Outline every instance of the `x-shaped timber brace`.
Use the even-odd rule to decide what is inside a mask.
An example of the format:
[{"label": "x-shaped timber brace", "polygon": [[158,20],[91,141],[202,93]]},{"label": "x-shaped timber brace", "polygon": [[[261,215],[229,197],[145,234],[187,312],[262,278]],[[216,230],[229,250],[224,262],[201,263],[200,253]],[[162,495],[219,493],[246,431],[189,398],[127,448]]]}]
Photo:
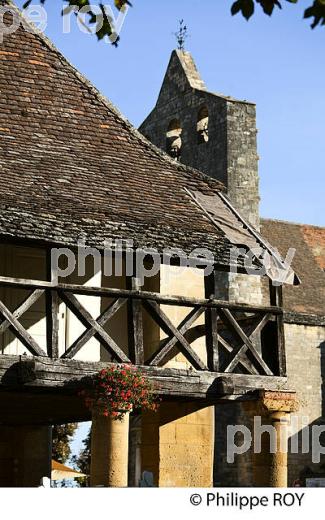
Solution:
[{"label": "x-shaped timber brace", "polygon": [[[0,335],[10,329],[32,355],[59,358],[58,339],[59,300],[61,300],[85,327],[85,331],[71,344],[61,357],[67,359],[73,359],[94,336],[116,362],[156,367],[163,366],[177,350],[182,353],[195,370],[208,370],[213,372],[258,374],[265,375],[285,375],[285,367],[281,361],[284,357],[283,352],[283,341],[273,346],[280,374],[274,374],[256,346],[256,341],[267,324],[272,323],[277,329],[277,339],[281,338],[283,321],[282,309],[276,304],[270,307],[250,306],[219,301],[211,298],[203,300],[172,296],[164,296],[157,293],[142,292],[133,289],[125,290],[99,288],[59,284],[55,287],[47,282],[31,281],[0,278],[1,284],[33,290],[13,312],[0,300],[0,315],[2,319],[0,326]],[[43,350],[29,332],[23,326],[19,320],[45,293],[46,303],[47,341],[47,353]],[[129,352],[126,354],[117,344],[104,327],[127,303],[128,311]],[[157,351],[152,354],[149,359],[145,359],[143,340],[143,308],[168,337],[160,341]],[[77,298],[78,294],[112,298],[112,300],[96,320]],[[172,322],[162,308],[163,305],[176,305],[180,307],[190,307],[190,311],[177,327]],[[207,363],[202,360],[196,352],[193,342],[203,335],[206,341]],[[206,324],[193,327],[195,323],[204,314]],[[228,356],[226,363],[221,364],[220,349]],[[277,292],[274,288],[271,303],[278,304]],[[240,312],[240,318],[235,316],[235,312]],[[233,342],[228,337],[235,338]]]}]

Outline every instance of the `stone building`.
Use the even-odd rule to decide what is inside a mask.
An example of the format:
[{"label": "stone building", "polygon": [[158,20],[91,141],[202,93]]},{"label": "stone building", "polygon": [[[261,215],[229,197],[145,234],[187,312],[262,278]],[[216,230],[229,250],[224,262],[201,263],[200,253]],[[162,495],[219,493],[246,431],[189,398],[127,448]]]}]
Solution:
[{"label": "stone building", "polygon": [[[177,79],[174,95],[181,100],[190,88],[194,104],[197,92],[204,92],[204,106],[200,106],[194,127],[196,143],[205,162],[204,173],[181,162],[186,146],[186,130],[182,118],[176,110],[164,128],[163,139],[155,144],[168,150],[172,158],[137,131],[46,39],[29,25],[10,1],[0,0],[0,5],[6,7],[5,23],[15,15],[20,26],[5,36],[0,48],[0,389],[0,486],[38,486],[41,477],[50,475],[51,447],[50,431],[53,424],[92,420],[91,463],[91,486],[138,486],[144,472],[150,472],[156,486],[212,486],[213,466],[222,486],[232,473],[232,484],[238,484],[246,466],[247,483],[287,486],[287,457],[278,447],[273,454],[266,445],[251,461],[249,451],[229,468],[222,459],[224,441],[220,427],[231,415],[236,424],[249,423],[253,414],[261,414],[266,424],[273,424],[279,440],[283,422],[297,406],[296,394],[287,376],[286,359],[297,383],[297,373],[290,366],[291,355],[286,355],[284,319],[290,319],[289,349],[294,350],[300,327],[314,339],[307,344],[315,369],[319,358],[317,318],[308,316],[308,327],[296,308],[288,315],[283,313],[282,286],[276,285],[281,257],[259,232],[257,163],[254,106],[219,97],[222,115],[216,119],[215,134],[209,129],[214,116],[209,99],[188,55],[172,54],[178,68],[170,80],[169,92]],[[140,367],[161,399],[157,413],[131,413],[122,423],[101,415],[96,407],[89,411],[79,394],[89,383],[89,378],[104,367],[128,363]],[[270,265],[264,272],[255,256],[250,265],[260,276],[252,276],[245,267],[246,253],[256,247],[268,254]],[[303,236],[316,265],[322,255],[317,250],[316,234],[309,229]],[[286,270],[289,299],[293,297],[299,279],[292,269]],[[214,146],[220,135],[220,170],[212,179]],[[311,396],[319,390],[320,378],[306,388]],[[266,234],[272,234],[273,224],[266,223]],[[236,171],[240,177],[240,191],[236,191]],[[234,257],[232,253],[240,245],[242,251]],[[192,69],[192,85],[187,78]],[[205,147],[212,151],[206,158]]]},{"label": "stone building", "polygon": [[[281,289],[269,287],[269,302],[265,305],[251,303],[247,290],[238,302],[217,299],[216,287],[219,275],[235,267],[245,279],[244,254],[233,259],[230,252],[238,242],[248,249],[254,245],[269,253],[270,246],[229,203],[223,183],[173,159],[150,143],[61,55],[47,39],[26,22],[11,2],[0,1],[7,11],[3,19],[9,24],[14,14],[19,23],[13,32],[6,34],[0,48],[0,350],[0,486],[36,486],[51,470],[51,424],[92,420],[91,461],[91,485],[117,486],[138,485],[144,471],[152,473],[154,486],[209,486],[213,485],[214,405],[239,400],[262,408],[268,421],[289,415],[295,405],[295,392],[287,385]],[[89,378],[104,367],[125,363],[140,367],[161,399],[158,413],[130,414],[122,423],[101,415],[96,407],[89,411],[79,394],[89,383]],[[287,485],[287,460],[277,449],[264,471],[270,485]],[[276,253],[270,252],[271,266],[282,261]],[[143,277],[143,271],[153,271],[157,259],[159,270]],[[254,484],[259,485],[262,473],[256,470]],[[269,271],[266,278],[274,281],[274,273]],[[291,284],[297,277],[290,271]],[[266,352],[271,340],[272,353]],[[206,258],[202,249],[213,255]]]},{"label": "stone building", "polygon": [[[301,281],[300,287],[288,287],[284,292],[286,355],[289,383],[297,391],[300,407],[296,424],[292,424],[292,440],[299,440],[299,453],[289,455],[289,483],[319,471],[324,461],[313,465],[311,451],[301,453],[302,430],[306,430],[307,426],[323,424],[324,407],[325,297],[325,228],[264,219],[260,220],[259,207],[259,186],[256,119],[255,104],[208,91],[189,52],[173,51],[155,107],[142,124],[140,130],[146,137],[177,160],[198,169],[227,186],[228,195],[236,209],[276,247],[284,258],[291,247],[296,250],[293,266]],[[227,424],[235,421],[247,425],[247,414],[240,403],[226,407],[216,406],[215,481],[217,485],[239,484],[252,485],[252,466],[249,456],[238,458],[237,464],[227,465],[225,432]],[[245,295],[246,300],[265,303],[265,286],[258,277],[245,277],[238,275],[219,274],[217,292],[220,297],[238,301]]]}]

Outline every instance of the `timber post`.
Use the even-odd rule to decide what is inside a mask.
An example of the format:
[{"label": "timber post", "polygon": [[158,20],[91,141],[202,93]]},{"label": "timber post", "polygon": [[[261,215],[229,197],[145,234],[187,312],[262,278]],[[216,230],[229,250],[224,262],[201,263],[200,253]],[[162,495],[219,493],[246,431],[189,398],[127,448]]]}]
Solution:
[{"label": "timber post", "polygon": [[[132,361],[136,365],[144,365],[144,349],[143,326],[143,320],[141,300],[133,298],[128,301],[128,326],[129,348],[129,355]],[[134,254],[133,261],[133,275],[126,277],[127,290],[139,292],[141,291],[141,284],[139,278],[136,277],[136,258]]]},{"label": "timber post", "polygon": [[[215,372],[219,372],[219,360],[218,337],[218,314],[217,309],[213,308],[206,309],[206,337],[207,359],[208,369]],[[212,274],[205,278],[205,297],[208,299],[217,299],[217,292],[218,290],[215,269]]]},{"label": "timber post", "polygon": [[[54,359],[59,358],[58,338],[59,324],[59,304],[58,293],[53,289],[46,289],[46,318],[47,352],[49,357]],[[51,283],[57,283],[57,272],[53,271],[51,253],[51,249],[46,249],[46,268],[47,280]]]}]

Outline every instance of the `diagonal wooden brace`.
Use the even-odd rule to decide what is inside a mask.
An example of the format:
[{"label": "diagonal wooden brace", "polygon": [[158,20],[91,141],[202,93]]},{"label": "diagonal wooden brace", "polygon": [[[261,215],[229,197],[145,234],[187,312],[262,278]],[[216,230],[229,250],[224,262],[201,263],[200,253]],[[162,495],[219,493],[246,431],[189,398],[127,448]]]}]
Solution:
[{"label": "diagonal wooden brace", "polygon": [[[173,337],[168,339],[166,343],[160,347],[158,351],[154,353],[152,357],[148,360],[147,364],[154,366],[162,366],[171,351],[175,346],[179,340],[174,334]],[[177,328],[179,332],[182,336],[186,333],[199,317],[205,311],[205,307],[195,307],[184,319]]]},{"label": "diagonal wooden brace", "polygon": [[[92,337],[96,335],[97,331],[93,328],[89,328],[84,331],[66,351],[61,357],[62,358],[72,359]],[[102,314],[96,320],[98,324],[102,327],[106,324],[126,302],[126,299],[121,298],[116,300],[108,306]]]},{"label": "diagonal wooden brace", "polygon": [[[47,356],[46,352],[43,350],[29,333],[20,323],[17,318],[19,308],[15,311],[16,315],[13,313],[0,301],[0,313],[6,321],[2,323],[3,327],[7,321],[9,323],[9,327],[13,332],[17,338],[21,341],[30,353],[36,356]],[[30,303],[33,299],[33,303],[41,296],[38,293],[37,299],[35,295],[32,299],[32,294],[29,298],[31,298]],[[25,305],[25,310],[27,310],[26,307]],[[26,304],[26,299],[24,303]],[[28,308],[31,306],[30,304]]]},{"label": "diagonal wooden brace", "polygon": [[95,336],[109,353],[113,355],[116,360],[123,363],[130,363],[130,360],[123,351],[103,328],[99,322],[95,320],[72,293],[66,293],[62,290],[58,292],[60,297],[70,310],[81,322],[87,329],[93,329]]},{"label": "diagonal wooden brace", "polygon": [[269,314],[264,315],[259,323],[249,337],[248,337],[244,331],[237,322],[234,317],[228,309],[220,309],[219,312],[221,318],[236,334],[242,341],[245,344],[239,348],[235,350],[234,355],[231,361],[225,370],[225,372],[232,372],[239,361],[248,349],[251,353],[266,375],[273,375],[272,371],[269,368],[258,352],[255,348],[251,340],[251,336],[256,333],[259,328],[260,331],[264,327],[271,317]]},{"label": "diagonal wooden brace", "polygon": [[159,305],[154,300],[148,300],[144,301],[144,305],[149,313],[161,327],[169,334],[176,338],[180,345],[180,350],[183,354],[193,366],[196,370],[208,370],[207,366],[205,365],[184,337],[168,317],[162,310]]}]

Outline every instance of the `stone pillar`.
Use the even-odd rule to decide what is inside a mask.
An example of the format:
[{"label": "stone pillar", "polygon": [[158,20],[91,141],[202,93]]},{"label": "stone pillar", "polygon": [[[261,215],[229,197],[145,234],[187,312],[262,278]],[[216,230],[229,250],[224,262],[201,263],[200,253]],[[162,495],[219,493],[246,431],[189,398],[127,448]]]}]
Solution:
[{"label": "stone pillar", "polygon": [[288,424],[290,417],[290,413],[298,410],[298,404],[295,393],[291,392],[263,392],[261,395],[261,403],[269,417],[270,422],[274,429],[276,437],[276,447],[275,452],[270,454],[269,487],[288,487],[288,470],[287,466],[288,454]]},{"label": "stone pillar", "polygon": [[256,424],[253,433],[254,442],[253,449],[253,475],[254,485],[258,487],[287,487],[288,483],[288,470],[287,466],[288,452],[288,425],[291,412],[296,411],[298,407],[295,393],[291,392],[268,392],[261,392],[259,401],[255,402],[255,406],[245,409],[250,412],[251,418],[261,417],[262,429],[265,428],[264,432],[261,436],[261,448],[257,453],[257,438],[260,434],[257,430]]},{"label": "stone pillar", "polygon": [[129,415],[126,415],[122,421],[117,421],[105,416],[101,415],[100,411],[94,409],[92,420],[91,449],[91,459],[90,482],[90,486],[117,487],[128,487],[128,463],[129,421]]},{"label": "stone pillar", "polygon": [[288,469],[287,465],[288,455],[288,447],[287,428],[289,420],[289,413],[285,412],[274,412],[270,413],[271,424],[276,433],[276,449],[275,453],[271,453],[270,463],[269,482],[270,487],[288,487]]}]

